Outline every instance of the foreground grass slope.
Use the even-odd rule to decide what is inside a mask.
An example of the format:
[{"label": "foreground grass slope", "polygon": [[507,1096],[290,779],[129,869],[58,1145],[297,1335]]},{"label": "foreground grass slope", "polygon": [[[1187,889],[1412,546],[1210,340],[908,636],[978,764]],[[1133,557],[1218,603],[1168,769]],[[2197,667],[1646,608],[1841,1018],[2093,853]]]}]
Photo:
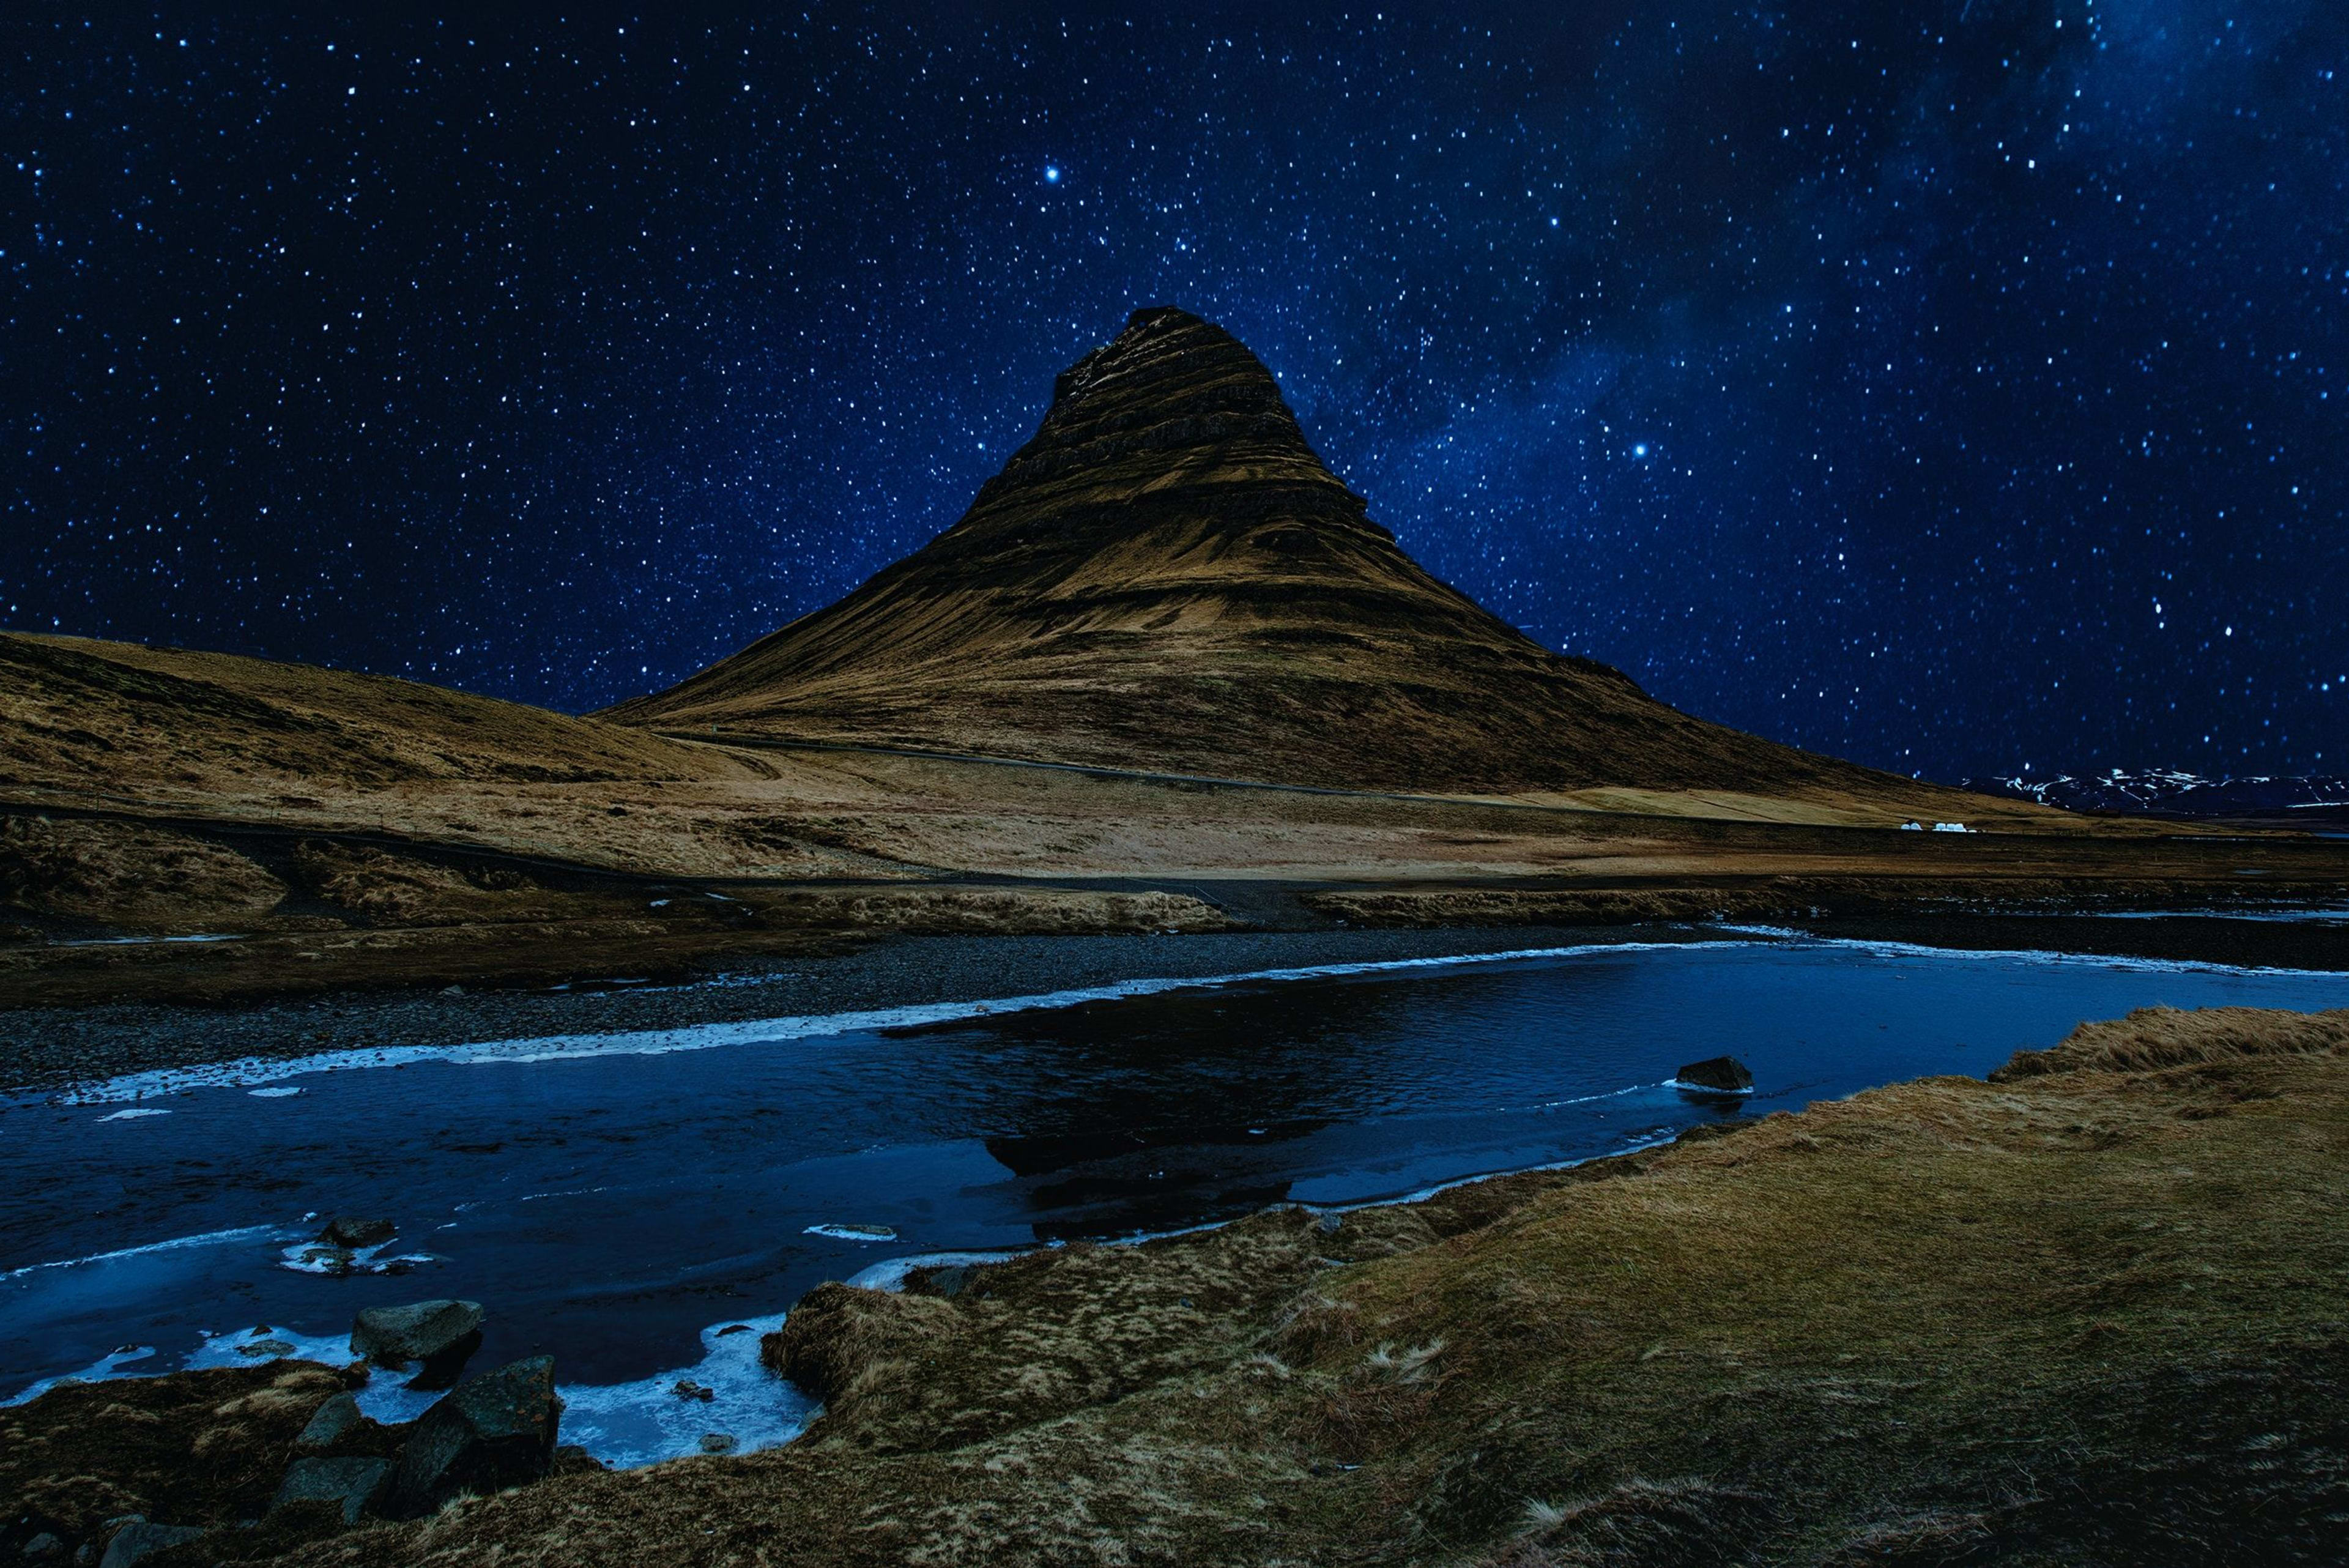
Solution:
[{"label": "foreground grass slope", "polygon": [[[1066,1248],[891,1296],[827,1285],[766,1346],[770,1361],[823,1393],[829,1412],[799,1444],[763,1455],[558,1479],[407,1526],[374,1526],[326,1541],[214,1534],[187,1558],[378,1564],[1059,1563],[1861,1564],[2336,1563],[2349,1531],[2349,1014],[2151,1011],[2096,1025],[1984,1081],[1928,1079],[1566,1172],[1526,1174],[1335,1220],[1289,1210],[1136,1248]],[[97,1447],[104,1414],[75,1415]]]}]

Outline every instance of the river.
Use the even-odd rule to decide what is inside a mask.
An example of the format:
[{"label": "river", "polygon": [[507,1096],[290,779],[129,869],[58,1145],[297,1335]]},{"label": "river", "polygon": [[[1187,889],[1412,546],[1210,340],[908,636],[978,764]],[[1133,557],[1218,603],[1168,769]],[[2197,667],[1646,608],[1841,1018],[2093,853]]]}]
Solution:
[{"label": "river", "polygon": [[[1760,1116],[1928,1074],[1986,1074],[2017,1048],[2052,1045],[2077,1023],[2148,1005],[2349,1007],[2349,974],[1919,948],[1722,930],[1702,940],[1611,941],[1529,953],[1126,985],[1045,998],[338,1058],[119,1084],[78,1102],[21,1101],[0,1107],[0,1395],[21,1396],[60,1374],[127,1375],[238,1361],[256,1340],[335,1359],[359,1306],[445,1295],[481,1301],[490,1312],[477,1368],[525,1354],[554,1355],[567,1403],[565,1435],[616,1464],[694,1451],[707,1432],[750,1449],[788,1439],[810,1407],[756,1366],[755,1342],[809,1286],[826,1279],[885,1277],[907,1258],[1135,1237],[1229,1219],[1278,1201],[1331,1207],[1406,1197],[1473,1176],[1588,1158],[1663,1139],[1702,1118]],[[299,1266],[323,1220],[337,1213],[393,1219],[399,1233],[367,1260],[406,1271],[335,1277]],[[1729,1053],[1757,1080],[1750,1098],[1693,1096],[1671,1084],[1679,1064]],[[378,1375],[365,1401],[387,1417],[413,1413],[429,1398]],[[675,1395],[680,1377],[714,1390],[709,1401]]]}]

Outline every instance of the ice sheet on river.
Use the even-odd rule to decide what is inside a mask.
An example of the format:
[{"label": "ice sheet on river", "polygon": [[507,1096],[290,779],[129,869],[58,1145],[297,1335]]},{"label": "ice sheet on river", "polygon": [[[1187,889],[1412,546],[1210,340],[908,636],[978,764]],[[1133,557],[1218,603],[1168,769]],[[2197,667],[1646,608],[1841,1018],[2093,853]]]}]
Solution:
[{"label": "ice sheet on river", "polygon": [[57,1096],[58,1104],[93,1104],[135,1101],[195,1088],[254,1085],[309,1074],[440,1061],[465,1064],[539,1062],[614,1054],[657,1054],[919,1027],[1010,1012],[1062,1008],[1193,989],[1341,977],[1610,953],[1752,945],[1750,941],[1616,942],[1282,968],[1207,976],[1151,977],[1035,994],[625,1032],[529,1037],[449,1045],[353,1049],[285,1059],[255,1058],[127,1075]]},{"label": "ice sheet on river", "polygon": [[622,1032],[515,1038],[442,1046],[410,1046],[346,1050],[284,1059],[255,1058],[127,1075],[59,1094],[56,1102],[69,1105],[133,1102],[196,1088],[257,1085],[312,1074],[438,1061],[462,1064],[522,1064],[616,1054],[657,1054],[921,1027],[1019,1012],[1056,1009],[1189,990],[1659,950],[1695,950],[1781,943],[1859,951],[1889,958],[1924,958],[1957,962],[2088,965],[2147,972],[2259,973],[2281,976],[2316,972],[2276,969],[2253,971],[2220,963],[2016,950],[1943,949],[1895,941],[1820,938],[1795,929],[1733,924],[1715,929],[1734,934],[1721,940],[1608,942],[1271,969],[1209,976],[1151,977],[1027,995]]}]

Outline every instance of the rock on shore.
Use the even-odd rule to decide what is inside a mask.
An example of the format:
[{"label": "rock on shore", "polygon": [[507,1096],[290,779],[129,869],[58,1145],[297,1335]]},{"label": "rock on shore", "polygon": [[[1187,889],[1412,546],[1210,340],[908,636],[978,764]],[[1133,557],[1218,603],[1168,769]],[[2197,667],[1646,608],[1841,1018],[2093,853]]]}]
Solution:
[{"label": "rock on shore", "polygon": [[546,1476],[554,1459],[561,1404],[554,1391],[553,1358],[542,1356],[521,1361],[468,1380],[416,1419],[386,1485],[380,1511],[392,1519],[420,1518],[462,1492],[488,1493]]}]

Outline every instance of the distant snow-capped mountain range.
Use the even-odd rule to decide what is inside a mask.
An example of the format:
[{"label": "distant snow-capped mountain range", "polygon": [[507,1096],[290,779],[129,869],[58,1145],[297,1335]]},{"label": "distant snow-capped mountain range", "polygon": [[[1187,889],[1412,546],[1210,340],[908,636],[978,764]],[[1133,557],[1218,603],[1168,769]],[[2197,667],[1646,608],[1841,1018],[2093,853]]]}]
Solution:
[{"label": "distant snow-capped mountain range", "polygon": [[1964,780],[1962,787],[2028,799],[2073,811],[2119,812],[2189,816],[2282,813],[2349,807],[2349,778],[2325,776],[2213,778],[2172,770],[2112,771],[2104,774],[2039,778],[2022,776]]}]

